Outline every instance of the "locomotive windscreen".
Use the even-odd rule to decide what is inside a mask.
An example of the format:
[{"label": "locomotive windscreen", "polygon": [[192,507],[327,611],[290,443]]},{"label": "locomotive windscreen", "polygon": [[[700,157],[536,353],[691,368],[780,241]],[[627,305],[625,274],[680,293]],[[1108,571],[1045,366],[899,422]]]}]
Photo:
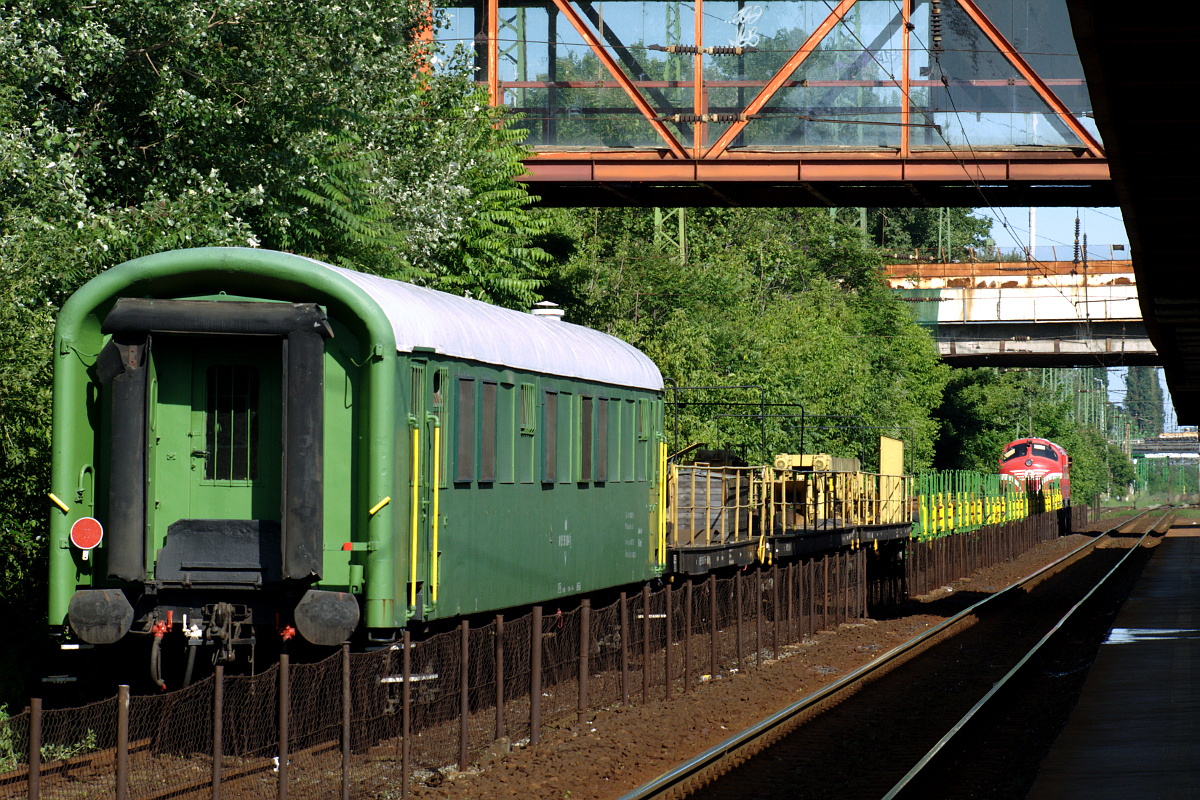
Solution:
[{"label": "locomotive windscreen", "polygon": [[1056,450],[1049,445],[1036,442],[1021,442],[1007,449],[1003,454],[1002,461],[1007,461],[1027,456],[1028,455],[1045,458],[1055,461],[1059,461],[1059,456]]},{"label": "locomotive windscreen", "polygon": [[1006,450],[1002,460],[1007,461],[1016,458],[1023,457],[1027,454],[1029,445],[1026,443],[1020,443]]},{"label": "locomotive windscreen", "polygon": [[1047,458],[1054,461],[1058,461],[1059,457],[1057,451],[1052,447],[1042,444],[1034,443],[1033,446],[1035,456]]}]

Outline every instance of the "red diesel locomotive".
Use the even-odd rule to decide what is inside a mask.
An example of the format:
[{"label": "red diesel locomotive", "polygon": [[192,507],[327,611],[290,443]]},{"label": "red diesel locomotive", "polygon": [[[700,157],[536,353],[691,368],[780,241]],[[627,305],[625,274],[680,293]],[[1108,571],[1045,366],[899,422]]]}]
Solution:
[{"label": "red diesel locomotive", "polygon": [[1003,479],[1009,480],[1031,492],[1060,490],[1064,500],[1070,497],[1069,456],[1060,445],[1043,438],[1025,437],[1009,443],[1004,448],[999,463],[999,470]]}]

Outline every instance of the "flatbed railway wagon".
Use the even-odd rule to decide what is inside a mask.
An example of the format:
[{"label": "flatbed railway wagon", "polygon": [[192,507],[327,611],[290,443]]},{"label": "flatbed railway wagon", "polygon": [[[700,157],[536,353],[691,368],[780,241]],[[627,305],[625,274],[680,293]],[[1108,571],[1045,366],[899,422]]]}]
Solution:
[{"label": "flatbed railway wagon", "polygon": [[406,626],[645,581],[662,573],[666,558],[660,510],[663,501],[662,378],[656,366],[632,346],[597,331],[275,252],[234,248],[199,248],[158,254],[116,266],[88,282],[64,306],[56,329],[49,618],[65,646],[104,645],[140,636],[153,638],[154,650],[188,643],[209,646],[217,660],[231,660],[238,646],[253,647],[267,633],[330,646],[352,637],[386,643]]}]

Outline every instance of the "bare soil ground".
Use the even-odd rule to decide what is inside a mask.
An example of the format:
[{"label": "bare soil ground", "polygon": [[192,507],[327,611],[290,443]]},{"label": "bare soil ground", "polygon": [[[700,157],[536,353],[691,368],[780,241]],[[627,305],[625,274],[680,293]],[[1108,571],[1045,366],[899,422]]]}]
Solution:
[{"label": "bare soil ground", "polygon": [[497,745],[476,769],[447,775],[434,774],[412,788],[411,797],[456,800],[492,800],[515,797],[560,800],[612,800],[851,671],[988,594],[998,591],[1081,545],[1088,537],[1077,533],[1040,545],[1014,560],[998,564],[890,611],[887,619],[866,619],[821,632],[788,649],[778,661],[765,661],[761,668],[702,683],[690,694],[631,708],[616,707],[600,710],[582,722],[569,721],[544,732],[539,746],[508,748]]}]

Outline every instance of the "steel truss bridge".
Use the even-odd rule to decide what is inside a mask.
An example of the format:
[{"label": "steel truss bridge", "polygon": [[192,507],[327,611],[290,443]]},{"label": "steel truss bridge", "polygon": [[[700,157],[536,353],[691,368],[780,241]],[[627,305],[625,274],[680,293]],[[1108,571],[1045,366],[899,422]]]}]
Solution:
[{"label": "steel truss bridge", "polygon": [[1113,205],[1108,159],[1098,135],[1064,0],[691,0],[461,0],[440,9],[445,25],[437,34],[444,44],[467,47],[493,103],[517,112],[534,151],[523,179],[546,204],[671,206],[751,205],[912,206]]}]

